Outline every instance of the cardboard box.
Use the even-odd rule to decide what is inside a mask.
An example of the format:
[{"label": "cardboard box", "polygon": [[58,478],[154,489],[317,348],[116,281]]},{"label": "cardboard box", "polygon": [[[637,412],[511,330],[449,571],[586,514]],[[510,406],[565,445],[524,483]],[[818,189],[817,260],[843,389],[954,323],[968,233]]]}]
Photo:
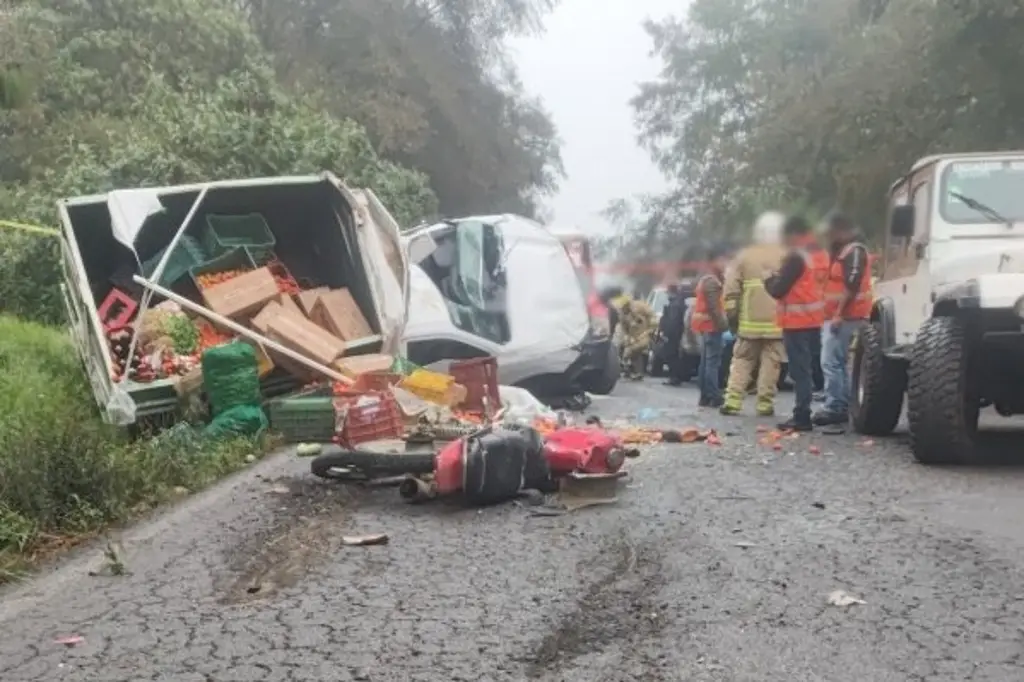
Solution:
[{"label": "cardboard box", "polygon": [[[321,377],[319,373],[288,356],[268,348],[268,354],[276,366],[280,368],[299,381],[306,383],[325,378]],[[284,346],[289,347],[287,341],[282,337],[269,331],[266,336],[270,339]]]},{"label": "cardboard box", "polygon": [[321,364],[329,366],[345,352],[344,342],[305,318],[300,318],[286,311],[282,307],[282,312],[270,316],[269,320],[264,320],[268,334],[274,334],[273,338],[289,348]]},{"label": "cardboard box", "polygon": [[267,349],[253,340],[244,338],[240,340],[254,347],[256,355],[258,374],[261,379],[270,374],[275,368],[275,363],[271,357]]},{"label": "cardboard box", "polygon": [[348,341],[353,341],[371,336],[373,332],[348,289],[344,288],[322,293],[314,304],[310,318],[319,325],[341,339]]},{"label": "cardboard box", "polygon": [[306,319],[296,305],[293,309],[282,304],[277,300],[273,300],[265,305],[263,309],[254,317],[250,321],[249,325],[254,329],[264,335],[267,335],[269,327],[269,321],[274,317],[284,315],[289,315],[297,319],[303,320]]},{"label": "cardboard box", "polygon": [[340,373],[352,379],[357,379],[361,374],[373,372],[388,372],[393,364],[393,356],[381,354],[364,354],[341,359],[334,363],[334,367]]},{"label": "cardboard box", "polygon": [[300,292],[297,296],[299,305],[304,313],[309,317],[312,313],[313,307],[321,295],[326,293],[330,290],[326,287],[319,287],[306,291]]},{"label": "cardboard box", "polygon": [[208,307],[213,311],[229,318],[236,318],[250,315],[278,296],[280,292],[276,282],[267,268],[260,268],[201,291]]},{"label": "cardboard box", "polygon": [[298,315],[303,316],[303,312],[292,296],[288,294],[281,293],[275,301],[281,305],[286,310]]}]

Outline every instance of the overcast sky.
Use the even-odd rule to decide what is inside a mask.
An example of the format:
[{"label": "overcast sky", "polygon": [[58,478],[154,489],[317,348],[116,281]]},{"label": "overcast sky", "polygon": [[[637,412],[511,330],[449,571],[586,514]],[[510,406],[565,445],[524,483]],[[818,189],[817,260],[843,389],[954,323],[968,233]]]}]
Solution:
[{"label": "overcast sky", "polygon": [[599,230],[603,226],[598,212],[614,199],[663,189],[665,182],[645,151],[638,146],[629,100],[637,91],[638,83],[656,77],[661,63],[650,56],[651,42],[640,25],[645,20],[685,11],[687,0],[561,0],[560,6],[547,18],[543,35],[516,40],[511,46],[527,90],[542,97],[556,124],[563,142],[562,153],[568,177],[563,181],[560,192],[551,202],[555,222]]}]

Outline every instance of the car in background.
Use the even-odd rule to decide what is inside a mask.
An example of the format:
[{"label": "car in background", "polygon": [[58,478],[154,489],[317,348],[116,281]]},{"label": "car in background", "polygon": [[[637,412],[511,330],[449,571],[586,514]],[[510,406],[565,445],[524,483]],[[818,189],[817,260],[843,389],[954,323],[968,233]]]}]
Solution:
[{"label": "car in background", "polygon": [[619,377],[618,357],[610,339],[607,309],[592,304],[597,296],[570,257],[562,240],[537,221],[514,215],[492,215],[465,218],[416,227],[402,235],[410,264],[410,300],[404,338],[406,356],[415,365],[426,366],[447,361],[491,356],[498,360],[498,380],[503,384],[524,387],[540,398],[572,395],[585,391],[611,393]]}]

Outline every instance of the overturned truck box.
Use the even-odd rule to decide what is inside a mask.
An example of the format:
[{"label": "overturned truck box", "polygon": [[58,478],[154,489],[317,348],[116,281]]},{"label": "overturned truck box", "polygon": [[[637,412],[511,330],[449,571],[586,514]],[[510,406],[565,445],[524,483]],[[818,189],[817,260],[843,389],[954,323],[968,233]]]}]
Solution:
[{"label": "overturned truck box", "polygon": [[[331,173],[316,175],[237,180],[167,187],[119,190],[60,201],[63,291],[72,339],[84,363],[96,401],[107,422],[127,425],[142,420],[174,420],[181,406],[175,379],[141,376],[136,370],[118,370],[109,345],[111,330],[130,328],[133,311],[156,305],[165,298],[197,301],[234,322],[252,328],[250,317],[272,294],[260,269],[282,267],[290,279],[314,291],[345,291],[340,298],[356,309],[347,314],[360,319],[359,338],[346,338],[341,346],[344,357],[366,353],[395,354],[399,349],[407,315],[409,271],[397,224],[371,190],[350,189]],[[237,267],[252,274],[222,297],[212,296],[202,273]],[[260,381],[266,398],[294,389],[300,379],[279,366]],[[299,309],[290,293],[272,299],[298,313]]]}]

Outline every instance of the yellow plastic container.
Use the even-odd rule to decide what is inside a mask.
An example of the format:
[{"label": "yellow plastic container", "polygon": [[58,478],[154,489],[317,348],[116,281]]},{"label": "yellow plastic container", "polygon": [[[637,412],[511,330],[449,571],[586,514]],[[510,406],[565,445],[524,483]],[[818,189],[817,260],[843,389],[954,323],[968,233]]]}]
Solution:
[{"label": "yellow plastic container", "polygon": [[399,384],[401,388],[427,401],[439,404],[446,404],[451,394],[451,389],[455,382],[454,378],[448,375],[422,369],[416,369]]}]

